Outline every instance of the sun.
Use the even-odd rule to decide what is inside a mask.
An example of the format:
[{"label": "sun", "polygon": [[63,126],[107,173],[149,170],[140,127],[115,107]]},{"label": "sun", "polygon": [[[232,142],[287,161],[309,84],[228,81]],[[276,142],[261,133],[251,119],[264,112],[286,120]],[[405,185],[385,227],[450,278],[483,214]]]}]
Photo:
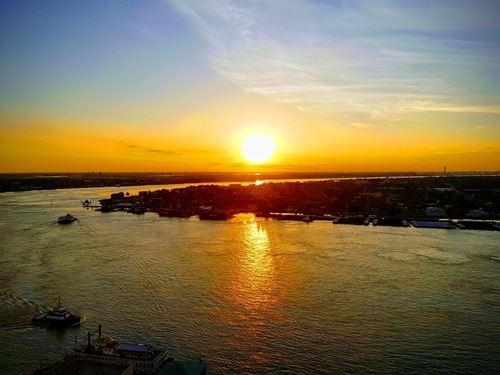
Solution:
[{"label": "sun", "polygon": [[265,134],[255,134],[249,136],[244,139],[241,146],[242,148],[242,154],[244,158],[251,162],[256,164],[263,163],[271,159],[275,151],[276,147],[275,143],[271,137]]}]

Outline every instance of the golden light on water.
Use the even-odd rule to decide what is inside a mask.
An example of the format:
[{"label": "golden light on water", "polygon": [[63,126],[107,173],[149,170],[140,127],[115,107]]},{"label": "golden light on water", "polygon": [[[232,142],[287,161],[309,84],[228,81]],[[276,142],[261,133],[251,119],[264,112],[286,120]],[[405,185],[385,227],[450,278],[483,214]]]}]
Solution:
[{"label": "golden light on water", "polygon": [[244,240],[244,252],[240,260],[240,270],[241,274],[240,287],[243,293],[238,293],[238,295],[247,295],[239,303],[243,305],[247,310],[251,310],[255,312],[261,309],[266,309],[278,303],[278,297],[273,293],[276,289],[275,276],[275,271],[273,259],[270,253],[270,244],[267,230],[263,228],[256,222],[251,222],[244,225],[243,242]]},{"label": "golden light on water", "polygon": [[[242,334],[252,340],[265,340],[265,331],[269,325],[283,319],[277,308],[283,304],[286,292],[278,275],[280,271],[275,263],[272,253],[272,247],[267,230],[252,218],[234,225],[241,225],[241,236],[230,264],[226,265],[230,270],[227,281],[223,286],[221,294],[237,313],[231,316],[224,315],[223,319],[228,326],[238,326]],[[226,345],[239,347],[241,342],[231,341]]]}]

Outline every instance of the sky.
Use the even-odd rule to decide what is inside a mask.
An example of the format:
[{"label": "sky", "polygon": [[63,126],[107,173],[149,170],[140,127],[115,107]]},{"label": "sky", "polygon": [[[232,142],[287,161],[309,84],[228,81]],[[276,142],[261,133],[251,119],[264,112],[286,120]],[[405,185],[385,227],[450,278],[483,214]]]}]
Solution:
[{"label": "sky", "polygon": [[[448,171],[499,171],[500,165],[500,1],[494,0],[153,0],[102,0],[98,2],[82,0],[0,0],[0,173],[23,172],[333,172],[442,171],[445,165]],[[241,148],[246,137],[264,133],[275,142],[274,154],[269,161],[257,164],[243,158]]]}]

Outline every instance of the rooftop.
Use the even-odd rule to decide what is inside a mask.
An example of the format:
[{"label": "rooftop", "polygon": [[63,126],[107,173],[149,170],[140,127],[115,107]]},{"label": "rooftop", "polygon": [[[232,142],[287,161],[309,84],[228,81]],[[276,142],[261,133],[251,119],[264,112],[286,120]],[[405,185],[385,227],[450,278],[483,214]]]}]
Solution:
[{"label": "rooftop", "polygon": [[116,345],[115,349],[118,350],[131,351],[144,353],[150,351],[153,347],[149,345],[137,344],[131,344],[121,343],[117,345]]}]

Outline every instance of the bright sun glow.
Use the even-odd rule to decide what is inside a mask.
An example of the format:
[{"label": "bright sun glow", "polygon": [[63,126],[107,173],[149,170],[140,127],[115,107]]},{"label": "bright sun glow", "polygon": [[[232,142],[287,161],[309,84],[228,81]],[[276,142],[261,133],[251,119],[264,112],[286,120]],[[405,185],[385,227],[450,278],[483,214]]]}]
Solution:
[{"label": "bright sun glow", "polygon": [[270,160],[276,148],[275,144],[272,138],[267,135],[263,134],[255,134],[245,138],[242,144],[242,155],[249,161],[253,163],[262,163]]}]

